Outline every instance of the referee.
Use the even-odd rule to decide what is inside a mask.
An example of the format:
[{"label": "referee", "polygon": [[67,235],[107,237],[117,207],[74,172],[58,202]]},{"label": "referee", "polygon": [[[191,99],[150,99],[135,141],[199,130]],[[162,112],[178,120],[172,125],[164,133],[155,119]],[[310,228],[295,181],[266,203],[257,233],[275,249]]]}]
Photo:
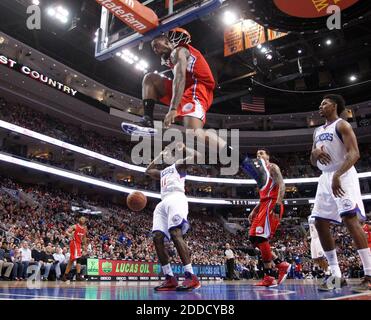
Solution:
[{"label": "referee", "polygon": [[226,279],[229,280],[233,280],[234,278],[234,271],[235,263],[234,258],[235,260],[234,252],[231,250],[230,245],[228,242],[226,245],[226,249],[224,254],[226,262],[227,272]]}]

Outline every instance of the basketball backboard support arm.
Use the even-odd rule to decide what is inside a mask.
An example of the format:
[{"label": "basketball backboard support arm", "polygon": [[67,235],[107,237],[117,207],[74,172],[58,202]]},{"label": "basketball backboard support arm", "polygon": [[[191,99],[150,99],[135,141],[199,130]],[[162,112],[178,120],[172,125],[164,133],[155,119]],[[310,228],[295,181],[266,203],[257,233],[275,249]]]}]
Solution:
[{"label": "basketball backboard support arm", "polygon": [[[149,41],[155,37],[176,27],[184,25],[203,16],[204,16],[220,7],[225,0],[208,0],[198,3],[193,6],[178,12],[174,13],[173,8],[174,0],[169,0],[169,7],[168,16],[161,20],[159,26],[145,34],[135,33],[121,39],[109,39],[109,23],[110,13],[106,8],[102,7],[100,28],[98,30],[95,54],[96,59],[102,61],[114,57],[117,52],[137,46],[144,42]],[[148,0],[142,4],[149,4],[154,0]]]}]

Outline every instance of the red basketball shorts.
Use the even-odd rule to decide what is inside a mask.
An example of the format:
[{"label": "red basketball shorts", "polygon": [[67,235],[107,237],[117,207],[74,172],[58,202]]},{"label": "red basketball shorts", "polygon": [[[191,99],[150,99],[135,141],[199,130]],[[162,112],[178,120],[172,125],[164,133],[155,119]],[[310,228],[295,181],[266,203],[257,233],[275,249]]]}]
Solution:
[{"label": "red basketball shorts", "polygon": [[81,257],[82,255],[82,251],[81,244],[74,241],[71,241],[70,244],[70,260],[73,261]]},{"label": "red basketball shorts", "polygon": [[[197,118],[203,121],[204,125],[206,121],[206,114],[212,104],[213,100],[213,90],[200,83],[195,82],[190,86],[186,87],[181,101],[177,109],[177,117],[183,117],[188,116]],[[166,105],[170,105],[171,100],[173,95],[172,90],[173,80],[164,79],[165,90],[166,94],[159,101]]]},{"label": "red basketball shorts", "polygon": [[268,239],[272,238],[278,227],[284,211],[283,205],[281,208],[280,217],[278,220],[275,216],[272,211],[276,203],[273,199],[269,201],[260,202],[259,211],[255,218],[253,219],[252,224],[250,228],[249,235],[250,236],[262,237]]}]

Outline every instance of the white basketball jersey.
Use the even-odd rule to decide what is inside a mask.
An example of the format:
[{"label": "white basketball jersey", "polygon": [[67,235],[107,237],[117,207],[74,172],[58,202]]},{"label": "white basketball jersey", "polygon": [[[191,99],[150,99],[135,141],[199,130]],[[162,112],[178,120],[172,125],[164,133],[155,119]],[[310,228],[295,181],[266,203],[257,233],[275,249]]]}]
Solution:
[{"label": "white basketball jersey", "polygon": [[185,175],[182,175],[177,171],[175,163],[172,166],[168,167],[161,171],[161,197],[162,199],[167,195],[174,192],[180,192],[185,193]]},{"label": "white basketball jersey", "polygon": [[310,236],[311,240],[313,240],[319,238],[318,233],[314,224],[315,220],[315,219],[310,216],[309,216],[308,220],[309,226]]},{"label": "white basketball jersey", "polygon": [[321,149],[322,147],[324,151],[330,155],[331,161],[328,165],[324,165],[317,161],[317,166],[321,171],[328,172],[332,172],[338,170],[344,162],[345,158],[347,152],[342,140],[341,134],[337,131],[336,126],[338,122],[343,120],[340,118],[327,126],[325,125],[317,128],[314,136],[315,140],[315,147]]}]

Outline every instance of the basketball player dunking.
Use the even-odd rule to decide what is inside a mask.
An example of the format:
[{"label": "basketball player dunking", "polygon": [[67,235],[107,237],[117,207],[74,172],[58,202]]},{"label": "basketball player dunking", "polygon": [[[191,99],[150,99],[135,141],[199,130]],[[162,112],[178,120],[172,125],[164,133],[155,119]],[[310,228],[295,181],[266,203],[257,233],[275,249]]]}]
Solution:
[{"label": "basketball player dunking", "polygon": [[[257,286],[273,287],[283,283],[291,269],[291,264],[281,261],[272,251],[269,242],[278,227],[284,211],[283,200],[285,192],[285,186],[281,172],[277,165],[269,162],[270,156],[269,151],[265,149],[259,149],[257,152],[257,159],[253,160],[248,157],[242,162],[242,168],[245,173],[255,179],[258,185],[259,190],[260,200],[257,206],[253,210],[249,216],[250,226],[249,237],[252,244],[260,250],[264,266],[264,278]],[[273,261],[279,272],[278,281],[273,277]]]},{"label": "basketball player dunking", "polygon": [[[156,206],[153,217],[153,238],[156,251],[166,279],[161,285],[155,288],[156,291],[186,291],[200,288],[201,284],[193,271],[189,249],[183,237],[189,228],[189,224],[187,220],[188,212],[188,202],[185,193],[184,187],[187,170],[186,160],[192,157],[199,156],[199,153],[186,148],[182,142],[177,145],[178,150],[186,150],[189,155],[187,158],[178,160],[172,165],[162,170],[157,169],[155,164],[163,155],[165,163],[169,163],[171,157],[171,153],[167,147],[160,153],[146,169],[146,173],[151,177],[160,181],[161,187],[161,197],[162,201]],[[185,274],[185,280],[180,287],[172,271],[167,250],[165,247],[165,239],[172,240],[184,266]]]},{"label": "basketball player dunking", "polygon": [[66,233],[70,240],[70,258],[66,268],[65,273],[62,278],[62,281],[67,281],[69,277],[69,273],[71,270],[74,261],[76,261],[76,281],[82,281],[83,279],[81,276],[81,258],[86,254],[87,250],[87,241],[86,234],[87,236],[86,218],[82,216],[79,220],[78,224],[69,227]]},{"label": "basketball player dunking", "polygon": [[[334,240],[330,232],[330,223],[344,223],[353,239],[363,265],[365,276],[360,285],[353,290],[357,292],[363,292],[371,290],[371,255],[366,236],[359,221],[365,220],[365,213],[357,172],[354,166],[360,156],[356,137],[350,124],[339,117],[345,109],[345,101],[341,95],[326,95],[319,108],[320,115],[326,119],[326,124],[316,129],[313,136],[314,140],[311,156],[311,163],[319,168],[322,172],[318,184],[314,207],[311,215],[315,220],[315,224],[324,253],[336,282],[336,278],[341,279],[342,275],[339,267]],[[322,290],[331,290],[336,287],[325,282],[318,288]]]},{"label": "basketball player dunking", "polygon": [[143,134],[152,135],[156,132],[153,128],[153,114],[156,101],[169,106],[169,110],[165,117],[164,122],[165,128],[169,128],[172,123],[178,118],[182,118],[184,127],[192,130],[195,135],[203,141],[208,141],[210,145],[217,146],[221,149],[226,147],[226,142],[213,133],[203,130],[206,119],[206,114],[213,101],[213,91],[215,87],[215,81],[209,66],[203,55],[199,51],[189,44],[191,37],[187,31],[181,28],[177,28],[170,31],[168,35],[161,35],[155,38],[151,43],[154,53],[161,57],[162,63],[169,67],[173,70],[174,80],[169,80],[155,73],[149,73],[144,78],[142,86],[142,92],[144,111],[144,115],[141,121],[138,125],[123,122],[121,126],[124,132],[131,134]]}]

